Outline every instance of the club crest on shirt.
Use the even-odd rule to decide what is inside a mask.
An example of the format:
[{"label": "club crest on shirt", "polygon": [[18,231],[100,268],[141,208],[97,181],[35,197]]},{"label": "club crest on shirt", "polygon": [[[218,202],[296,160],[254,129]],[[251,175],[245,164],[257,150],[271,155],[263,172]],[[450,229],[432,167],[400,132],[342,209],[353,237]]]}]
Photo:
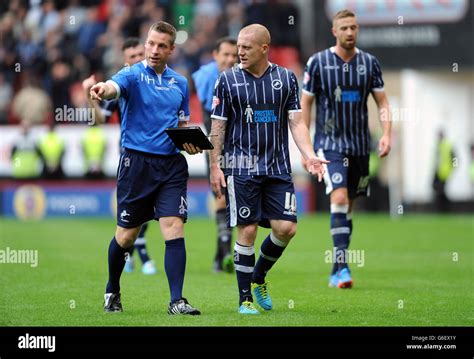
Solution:
[{"label": "club crest on shirt", "polygon": [[278,90],[280,90],[282,88],[282,84],[283,85],[281,80],[277,79],[276,79],[274,80],[273,80],[271,84],[273,89]]},{"label": "club crest on shirt", "polygon": [[362,64],[359,64],[356,69],[357,73],[361,75],[365,75],[366,73],[366,66]]}]

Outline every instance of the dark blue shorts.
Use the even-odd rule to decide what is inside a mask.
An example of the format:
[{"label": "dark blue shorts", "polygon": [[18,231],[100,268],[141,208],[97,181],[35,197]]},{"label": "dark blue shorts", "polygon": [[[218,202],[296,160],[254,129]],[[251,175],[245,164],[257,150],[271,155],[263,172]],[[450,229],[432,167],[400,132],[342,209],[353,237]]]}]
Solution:
[{"label": "dark blue shorts", "polygon": [[187,193],[188,167],[185,157],[180,154],[165,156],[161,156],[125,149],[121,156],[117,173],[117,225],[126,228],[134,228],[152,219],[158,219],[162,217],[172,216],[181,217],[186,221],[187,215]]},{"label": "dark blue shorts", "polygon": [[324,176],[324,180],[326,185],[326,194],[330,194],[334,189],[341,188],[347,188],[349,198],[353,199],[358,196],[369,196],[370,192],[369,183],[369,156],[355,156],[343,154],[335,151],[324,151],[320,148],[317,152],[318,156],[327,160],[332,161],[327,166],[326,172]]},{"label": "dark blue shorts", "polygon": [[269,220],[273,219],[278,220],[285,220],[297,223],[296,206],[296,197],[293,182],[290,174],[267,176],[237,175],[227,176],[226,181],[227,185],[226,189],[227,219],[228,226],[233,227],[237,225],[242,225],[256,223],[263,227],[270,228],[270,224]]}]

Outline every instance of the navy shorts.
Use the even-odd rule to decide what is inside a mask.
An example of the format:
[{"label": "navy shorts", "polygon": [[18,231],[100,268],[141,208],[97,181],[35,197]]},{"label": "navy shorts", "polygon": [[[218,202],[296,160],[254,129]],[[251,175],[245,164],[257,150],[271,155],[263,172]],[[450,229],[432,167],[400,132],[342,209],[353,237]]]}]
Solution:
[{"label": "navy shorts", "polygon": [[188,167],[185,157],[181,154],[166,156],[161,156],[125,149],[120,158],[117,176],[117,225],[126,228],[134,228],[152,219],[158,219],[162,217],[172,216],[181,217],[186,221],[187,215],[187,193]]},{"label": "navy shorts", "polygon": [[326,194],[330,194],[334,189],[341,188],[347,188],[349,198],[353,199],[359,196],[369,196],[370,192],[369,183],[369,156],[356,156],[348,155],[334,151],[324,151],[320,148],[317,152],[319,157],[331,161],[330,163],[326,165],[326,172],[324,176],[324,180],[326,185]]},{"label": "navy shorts", "polygon": [[226,176],[226,195],[227,223],[229,227],[248,224],[257,223],[264,228],[270,228],[270,219],[297,222],[296,207],[296,197],[293,182],[290,174],[266,176],[238,175],[232,175]]}]

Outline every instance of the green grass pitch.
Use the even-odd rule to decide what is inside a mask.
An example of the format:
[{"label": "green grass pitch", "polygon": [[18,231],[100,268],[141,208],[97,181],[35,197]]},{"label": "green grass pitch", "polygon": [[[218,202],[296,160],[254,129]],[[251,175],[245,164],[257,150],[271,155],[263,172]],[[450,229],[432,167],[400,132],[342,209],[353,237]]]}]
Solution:
[{"label": "green grass pitch", "polygon": [[[164,246],[157,223],[152,223],[147,234],[149,250],[159,269],[156,276],[143,276],[137,267],[135,273],[121,275],[123,313],[105,314],[102,309],[103,295],[107,277],[107,249],[115,227],[114,219],[49,219],[38,222],[21,222],[11,219],[0,219],[0,249],[38,249],[38,266],[34,269],[28,264],[0,264],[0,325],[5,326],[470,326],[474,325],[473,255],[474,223],[472,216],[405,215],[394,222],[384,215],[355,214],[351,249],[364,250],[364,266],[351,265],[355,287],[350,290],[328,288],[327,283],[331,265],[325,262],[325,251],[331,248],[328,215],[301,217],[296,236],[268,276],[274,309],[259,316],[242,316],[237,313],[238,302],[235,274],[213,273],[211,267],[215,248],[214,221],[206,218],[191,218],[186,226],[187,266],[184,294],[203,314],[199,317],[179,317],[166,315],[169,293],[163,266]],[[260,228],[257,243],[258,247],[269,231]]]}]

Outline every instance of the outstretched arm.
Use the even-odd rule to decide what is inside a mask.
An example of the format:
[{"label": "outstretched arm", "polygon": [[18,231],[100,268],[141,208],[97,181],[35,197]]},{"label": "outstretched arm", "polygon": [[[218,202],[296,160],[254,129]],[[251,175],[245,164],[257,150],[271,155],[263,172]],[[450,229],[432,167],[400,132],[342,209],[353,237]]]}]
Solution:
[{"label": "outstretched arm", "polygon": [[297,146],[304,159],[307,161],[307,167],[310,173],[318,176],[318,180],[321,181],[324,174],[324,168],[323,164],[330,162],[318,158],[315,153],[312,146],[311,142],[308,128],[304,122],[301,112],[291,111],[293,112],[289,112],[289,124],[290,130]]},{"label": "outstretched arm", "polygon": [[97,82],[95,78],[95,74],[90,76],[82,82],[83,91],[84,90],[86,95],[89,108],[92,108],[94,112],[94,118],[96,123],[100,124],[105,122],[105,117],[102,112],[102,110],[100,106],[98,101],[94,100],[91,99],[90,92],[91,89]]},{"label": "outstretched arm", "polygon": [[225,177],[219,165],[219,157],[221,156],[224,140],[227,121],[214,118],[212,118],[211,135],[211,142],[213,145],[214,149],[210,151],[210,177],[211,187],[216,196],[220,199],[222,195],[222,188],[226,187]]},{"label": "outstretched arm", "polygon": [[110,83],[98,82],[100,83],[95,84],[90,90],[90,96],[92,100],[108,100],[113,99],[117,97],[117,91],[115,87]]}]

